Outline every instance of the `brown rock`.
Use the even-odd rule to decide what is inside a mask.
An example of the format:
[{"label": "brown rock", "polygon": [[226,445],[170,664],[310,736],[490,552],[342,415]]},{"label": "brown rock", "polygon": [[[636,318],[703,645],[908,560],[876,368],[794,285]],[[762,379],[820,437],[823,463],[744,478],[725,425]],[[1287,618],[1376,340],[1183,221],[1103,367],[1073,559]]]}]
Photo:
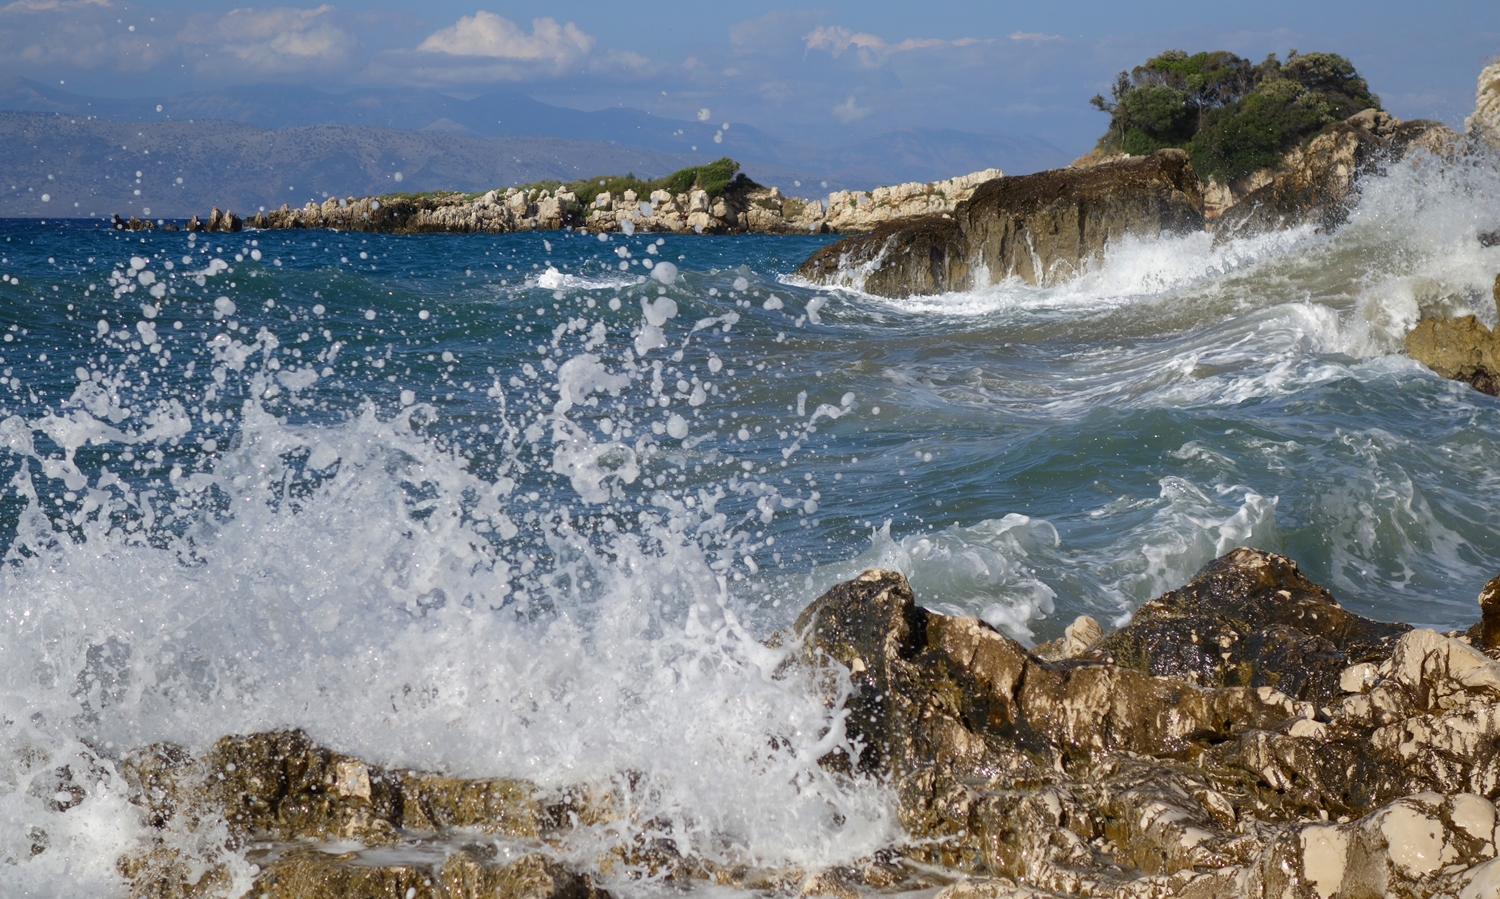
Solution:
[{"label": "brown rock", "polygon": [[[1405,337],[1405,349],[1408,356],[1426,365],[1441,376],[1469,383],[1478,390],[1491,396],[1500,396],[1500,338],[1473,315],[1450,319],[1423,319]],[[1497,306],[1500,306],[1500,279],[1496,279]]]},{"label": "brown rock", "polygon": [[1164,150],[1147,157],[1121,160],[1086,168],[1058,169],[1027,176],[994,179],[981,184],[953,213],[953,226],[940,219],[924,218],[880,228],[868,236],[852,238],[822,248],[799,267],[798,274],[817,284],[843,284],[890,297],[976,288],[983,277],[991,281],[1014,276],[1038,285],[1064,281],[1101,256],[1107,245],[1128,235],[1152,238],[1163,233],[1202,229],[1203,201],[1199,184],[1183,150]]},{"label": "brown rock", "polygon": [[493,849],[471,846],[452,853],[415,854],[411,861],[402,864],[371,862],[355,852],[335,854],[308,848],[294,848],[265,865],[250,894],[270,899],[607,899],[608,893],[593,887],[588,877],[573,873],[541,854],[528,854],[506,865],[496,862]]},{"label": "brown rock", "polygon": [[1482,646],[1488,649],[1500,649],[1500,575],[1486,583],[1479,595],[1478,602],[1481,608],[1481,620],[1474,635]]},{"label": "brown rock", "polygon": [[1245,196],[1218,217],[1214,231],[1221,237],[1286,229],[1309,223],[1326,232],[1343,223],[1358,200],[1358,181],[1366,175],[1383,171],[1387,165],[1418,149],[1441,153],[1452,152],[1461,138],[1441,123],[1424,120],[1404,122],[1384,112],[1368,109],[1328,128],[1305,145],[1289,153],[1270,182]]}]

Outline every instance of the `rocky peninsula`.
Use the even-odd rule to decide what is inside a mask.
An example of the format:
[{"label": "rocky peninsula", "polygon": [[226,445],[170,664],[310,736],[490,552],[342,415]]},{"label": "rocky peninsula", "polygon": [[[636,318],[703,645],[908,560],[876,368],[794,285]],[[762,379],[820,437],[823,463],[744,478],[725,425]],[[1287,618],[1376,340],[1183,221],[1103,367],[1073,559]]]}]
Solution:
[{"label": "rocky peninsula", "polygon": [[[738,163],[726,158],[705,166],[681,170],[656,181],[608,176],[564,184],[554,182],[492,190],[480,194],[448,193],[331,198],[322,203],[259,212],[246,218],[214,208],[205,221],[195,216],[183,227],[186,231],[235,232],[244,229],[293,229],[318,228],[381,233],[505,233],[568,228],[596,232],[644,232],[730,234],[850,233],[864,231],[890,221],[950,212],[980,185],[1004,175],[996,168],[935,182],[913,182],[862,191],[836,191],[823,200],[786,197],[777,187],[765,188],[738,173]],[[114,217],[113,226],[120,230],[143,230],[159,227],[154,221]]]},{"label": "rocky peninsula", "polygon": [[[230,882],[222,853],[241,852],[256,865],[251,896],[428,899],[603,896],[586,871],[634,871],[681,884],[718,884],[782,895],[849,897],[876,892],[940,889],[943,899],[1026,897],[1478,897],[1500,888],[1500,577],[1482,587],[1478,623],[1466,632],[1441,633],[1367,619],[1348,611],[1283,555],[1241,548],[1210,563],[1187,584],[1141,606],[1130,625],[1109,635],[1084,616],[1058,641],[1030,650],[976,618],[950,617],[921,608],[902,574],[877,569],[830,588],[770,643],[790,649],[789,664],[823,672],[830,702],[847,695],[847,727],[863,751],[821,759],[826,768],[890,783],[908,840],[874,858],[824,871],[719,866],[678,849],[668,824],[630,820],[629,799],[579,786],[557,790],[508,779],[467,780],[430,772],[391,769],[320,746],[297,730],[226,737],[198,757],[167,743],[131,752],[121,765],[131,799],[166,838],[139,847],[118,861],[135,897],[213,896]],[[586,863],[559,861],[555,847],[570,831],[607,822],[623,837]],[[196,858],[181,849],[183,832],[201,836]],[[519,848],[499,855],[488,835]]]}]

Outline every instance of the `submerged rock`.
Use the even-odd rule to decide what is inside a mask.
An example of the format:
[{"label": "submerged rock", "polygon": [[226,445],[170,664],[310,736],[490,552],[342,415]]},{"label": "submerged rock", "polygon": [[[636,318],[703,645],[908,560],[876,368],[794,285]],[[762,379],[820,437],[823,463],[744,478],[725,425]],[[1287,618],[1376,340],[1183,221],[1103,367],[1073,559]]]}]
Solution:
[{"label": "submerged rock", "polygon": [[1128,236],[1147,237],[1203,229],[1203,199],[1200,186],[1183,150],[1164,150],[1147,157],[1130,158],[1086,168],[1052,170],[1031,175],[991,180],[979,186],[968,200],[957,205],[950,219],[929,217],[885,226],[867,235],[846,239],[820,249],[797,270],[800,276],[815,284],[848,286],[893,297],[972,289],[1013,276],[1034,284],[1051,284],[1066,280],[1102,256],[1107,246]]},{"label": "submerged rock", "polygon": [[[1405,350],[1407,355],[1432,369],[1439,375],[1468,383],[1478,390],[1491,396],[1500,396],[1500,335],[1471,315],[1446,319],[1422,319],[1405,337]],[[1494,290],[1497,312],[1500,312],[1500,277],[1496,279]]]}]

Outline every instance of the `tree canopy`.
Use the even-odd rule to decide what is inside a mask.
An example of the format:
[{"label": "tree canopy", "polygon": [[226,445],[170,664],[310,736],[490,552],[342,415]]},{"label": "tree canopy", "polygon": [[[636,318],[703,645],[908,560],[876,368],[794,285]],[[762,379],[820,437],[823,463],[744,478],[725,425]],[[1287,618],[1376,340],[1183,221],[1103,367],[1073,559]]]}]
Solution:
[{"label": "tree canopy", "polygon": [[1258,65],[1225,50],[1190,54],[1180,50],[1168,50],[1129,72],[1119,72],[1109,100],[1097,94],[1090,103],[1111,116],[1109,128],[1098,144],[1102,150],[1140,155],[1168,147],[1186,148],[1199,175],[1226,183],[1277,161],[1288,150],[1327,126],[1368,108],[1380,109],[1379,99],[1347,59],[1336,54],[1318,52],[1303,54],[1293,49],[1283,63],[1273,53]]}]

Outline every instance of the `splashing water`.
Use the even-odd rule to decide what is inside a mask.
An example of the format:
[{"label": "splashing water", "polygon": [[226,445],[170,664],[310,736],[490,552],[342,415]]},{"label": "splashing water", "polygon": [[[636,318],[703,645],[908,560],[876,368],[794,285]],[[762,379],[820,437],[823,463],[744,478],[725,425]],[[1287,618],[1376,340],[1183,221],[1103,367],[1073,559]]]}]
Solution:
[{"label": "splashing water", "polygon": [[[114,860],[146,832],[116,770],[123,752],[162,739],[200,750],[225,734],[301,726],[320,742],[383,765],[531,779],[544,786],[634,783],[638,821],[667,821],[681,852],[720,862],[814,868],[862,857],[900,838],[888,787],[824,771],[816,759],[846,744],[841,715],[767,638],[828,585],[873,564],[905,570],[925,606],[984,618],[1024,642],[1052,637],[1080,612],[1123,624],[1132,609],[1236,544],[1286,551],[1360,613],[1448,627],[1469,623],[1478,586],[1500,568],[1496,496],[1500,425],[1496,402],[1391,354],[1421,312],[1472,310],[1493,322],[1488,296],[1500,252],[1478,246],[1500,194],[1493,168],[1422,163],[1371,182],[1352,222],[1333,235],[1294,232],[1215,245],[1207,234],[1122,245],[1072,284],[1040,289],[1005,282],[975,293],[895,301],[799,286],[785,275],[825,238],[548,235],[394,237],[313,232],[128,236],[81,224],[0,223],[0,300],[8,313],[0,349],[1,539],[0,884],[12,896],[118,892]],[[616,834],[581,833],[561,851],[583,866]],[[196,854],[207,859],[213,834],[179,835]]]}]

